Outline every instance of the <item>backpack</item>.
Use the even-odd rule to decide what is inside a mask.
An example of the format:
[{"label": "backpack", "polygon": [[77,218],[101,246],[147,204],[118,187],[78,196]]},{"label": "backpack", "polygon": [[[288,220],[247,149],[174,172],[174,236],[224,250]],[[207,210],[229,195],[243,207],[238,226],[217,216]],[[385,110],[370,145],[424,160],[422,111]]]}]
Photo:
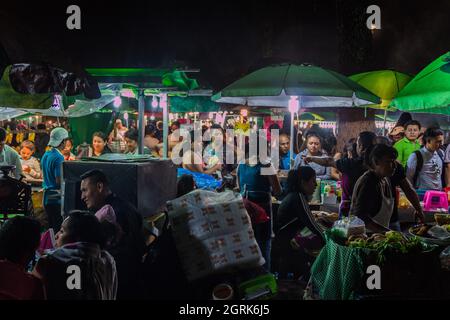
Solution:
[{"label": "backpack", "polygon": [[[423,167],[423,157],[419,149],[413,152],[415,153],[417,159],[417,163],[415,171],[413,178],[413,185],[416,189],[417,184],[417,180],[420,173]],[[445,185],[445,169],[444,154],[443,152],[440,148],[437,152],[440,159],[441,159],[442,163],[441,181],[443,188]]]}]

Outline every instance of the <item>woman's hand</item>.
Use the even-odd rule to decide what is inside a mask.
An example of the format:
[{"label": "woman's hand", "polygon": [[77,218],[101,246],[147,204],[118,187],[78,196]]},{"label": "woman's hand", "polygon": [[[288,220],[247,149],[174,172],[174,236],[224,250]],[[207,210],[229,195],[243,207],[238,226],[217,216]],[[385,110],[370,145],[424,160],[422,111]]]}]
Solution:
[{"label": "woman's hand", "polygon": [[415,210],[414,214],[415,218],[419,220],[421,224],[425,223],[425,218],[422,210],[418,211],[419,210]]},{"label": "woman's hand", "polygon": [[303,155],[302,158],[305,163],[308,164],[311,162],[313,162],[313,157],[311,156]]}]

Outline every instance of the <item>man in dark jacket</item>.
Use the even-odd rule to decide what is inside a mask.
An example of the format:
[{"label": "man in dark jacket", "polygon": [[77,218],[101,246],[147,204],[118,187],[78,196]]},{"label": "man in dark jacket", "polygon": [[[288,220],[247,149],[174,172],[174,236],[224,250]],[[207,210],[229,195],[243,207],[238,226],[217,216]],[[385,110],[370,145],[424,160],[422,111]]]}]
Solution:
[{"label": "man in dark jacket", "polygon": [[113,208],[116,219],[122,230],[123,234],[117,245],[109,250],[116,262],[118,277],[118,288],[117,299],[133,299],[142,297],[141,278],[142,261],[145,250],[145,243],[143,233],[143,219],[134,206],[126,201],[122,200],[110,190],[108,179],[102,171],[98,170],[91,170],[81,176],[81,197],[89,210],[97,211],[107,204]]}]

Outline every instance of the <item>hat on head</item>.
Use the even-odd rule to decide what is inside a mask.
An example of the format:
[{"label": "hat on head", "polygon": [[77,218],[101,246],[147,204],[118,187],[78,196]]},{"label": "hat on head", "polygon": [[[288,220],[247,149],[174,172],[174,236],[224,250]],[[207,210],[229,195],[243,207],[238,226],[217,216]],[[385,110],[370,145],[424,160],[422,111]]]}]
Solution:
[{"label": "hat on head", "polygon": [[396,126],[398,127],[394,127],[391,131],[389,135],[394,136],[400,134],[405,132],[403,131],[405,131],[403,126]]},{"label": "hat on head", "polygon": [[48,145],[54,147],[58,147],[65,139],[69,138],[69,135],[67,130],[61,127],[56,127],[58,128],[53,129],[50,134],[50,139]]}]

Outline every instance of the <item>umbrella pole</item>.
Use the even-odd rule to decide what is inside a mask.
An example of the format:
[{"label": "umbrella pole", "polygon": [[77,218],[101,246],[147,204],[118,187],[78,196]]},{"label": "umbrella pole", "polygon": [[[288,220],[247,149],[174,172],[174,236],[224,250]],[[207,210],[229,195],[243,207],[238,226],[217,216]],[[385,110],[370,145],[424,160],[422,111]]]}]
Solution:
[{"label": "umbrella pole", "polygon": [[290,134],[291,138],[290,139],[290,169],[292,170],[294,166],[294,160],[293,156],[294,152],[294,138],[295,140],[294,133],[294,112],[290,112],[291,114]]},{"label": "umbrella pole", "polygon": [[387,108],[386,108],[384,113],[384,117],[383,130],[383,135],[386,136],[387,134],[386,126],[387,112]]},{"label": "umbrella pole", "polygon": [[[163,111],[163,158],[166,159],[168,158],[168,141],[169,121],[168,106],[167,99],[168,99],[167,95],[163,95],[161,98],[160,103],[160,107],[162,107]],[[161,102],[162,99],[162,104]]]},{"label": "umbrella pole", "polygon": [[300,107],[301,102],[297,100],[299,98],[296,96],[291,96],[289,101],[288,108],[291,115],[290,132],[290,162],[290,169],[293,169],[294,165],[294,139],[295,141],[294,132],[294,116],[296,112],[298,113],[300,109],[299,107]]},{"label": "umbrella pole", "polygon": [[139,112],[138,119],[138,130],[139,134],[138,139],[139,144],[138,147],[139,154],[143,154],[144,153],[144,149],[145,125],[145,108],[144,91],[143,89],[139,89],[138,98],[138,114]]}]

